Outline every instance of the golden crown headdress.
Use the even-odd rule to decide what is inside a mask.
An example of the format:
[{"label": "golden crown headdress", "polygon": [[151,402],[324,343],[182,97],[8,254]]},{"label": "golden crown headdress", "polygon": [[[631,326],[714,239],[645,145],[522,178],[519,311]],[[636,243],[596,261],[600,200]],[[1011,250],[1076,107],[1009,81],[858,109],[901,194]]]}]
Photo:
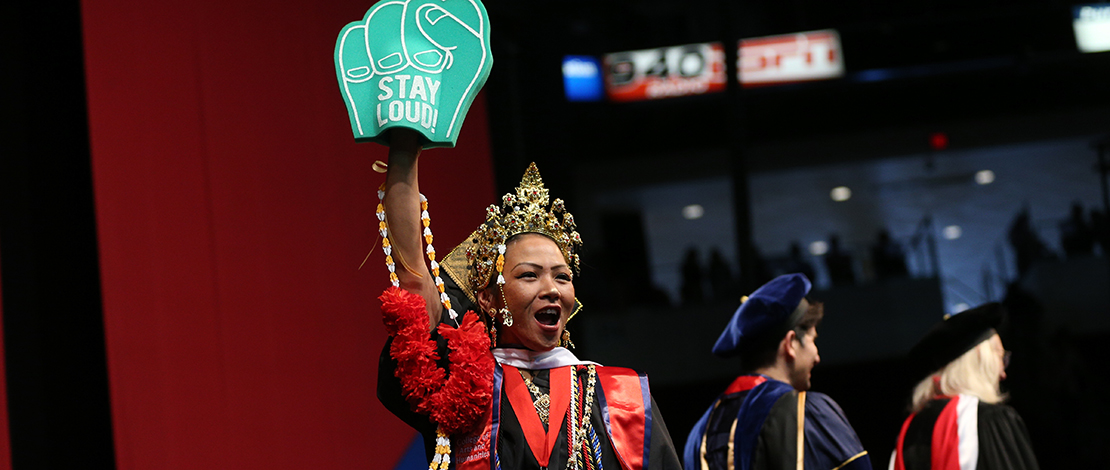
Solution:
[{"label": "golden crown headdress", "polygon": [[[475,230],[465,242],[453,250],[444,261],[449,273],[473,302],[475,293],[487,287],[492,280],[496,279],[499,285],[504,283],[503,275],[505,243],[514,236],[525,233],[538,233],[551,238],[557,245],[575,274],[579,272],[579,252],[582,242],[572,215],[566,211],[564,203],[560,198],[549,203],[549,191],[545,188],[536,164],[531,163],[515,192],[503,195],[501,206],[492,205],[487,208],[486,221]],[[460,252],[465,253],[465,280],[459,276],[461,266]]]},{"label": "golden crown headdress", "polygon": [[503,195],[502,206],[492,205],[487,208],[486,221],[470,236],[474,244],[466,251],[470,267],[467,281],[475,292],[487,287],[496,271],[499,285],[504,283],[502,275],[505,244],[513,236],[524,233],[539,233],[553,239],[576,275],[579,270],[579,258],[577,252],[582,243],[572,215],[566,211],[564,203],[561,199],[556,199],[549,204],[549,192],[544,186],[536,165],[531,163],[515,192]]}]

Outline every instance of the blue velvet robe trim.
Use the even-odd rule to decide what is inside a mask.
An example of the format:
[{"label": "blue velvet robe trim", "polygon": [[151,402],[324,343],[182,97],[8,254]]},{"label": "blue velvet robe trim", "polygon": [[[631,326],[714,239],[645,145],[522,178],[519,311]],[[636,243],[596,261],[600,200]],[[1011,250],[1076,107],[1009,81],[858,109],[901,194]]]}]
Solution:
[{"label": "blue velvet robe trim", "polygon": [[[745,418],[737,424],[734,442],[736,443],[734,461],[740,463],[741,470],[750,470],[751,457],[764,422],[774,404],[785,394],[794,390],[790,385],[780,381],[770,379],[750,390],[738,392],[730,395],[746,394],[738,415]],[[716,403],[706,411],[695,425],[688,437],[684,450],[684,467],[689,470],[700,468],[700,447],[706,433],[711,413],[716,408]],[[718,402],[727,396],[723,395],[718,398]],[[749,455],[747,459],[742,458],[743,455]]]},{"label": "blue velvet robe trim", "polygon": [[[776,380],[769,380],[749,390],[722,396],[699,420],[688,437],[684,450],[684,465],[687,470],[701,469],[700,449],[708,428],[712,413],[721,400],[727,398],[739,398],[743,400],[736,418],[737,422],[733,438],[734,446],[733,460],[739,470],[752,470],[752,461],[757,449],[760,434],[764,429],[764,425],[775,404],[786,395],[794,391],[790,385]],[[806,394],[804,440],[805,468],[835,468],[865,451],[839,406],[827,395],[811,392]],[[851,461],[844,469],[871,470],[869,456],[865,454]],[[786,412],[797,412],[790,409],[779,408]]]}]

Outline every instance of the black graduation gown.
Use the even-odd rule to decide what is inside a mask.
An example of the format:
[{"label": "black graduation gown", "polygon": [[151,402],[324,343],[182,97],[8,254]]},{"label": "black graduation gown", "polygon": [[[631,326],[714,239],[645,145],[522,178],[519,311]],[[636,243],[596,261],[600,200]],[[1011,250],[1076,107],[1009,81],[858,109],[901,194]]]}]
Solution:
[{"label": "black graduation gown", "polygon": [[[413,412],[402,397],[400,381],[393,374],[397,363],[389,356],[390,338],[382,352],[379,361],[378,386],[378,398],[391,412],[422,434],[424,441],[426,457],[430,461],[434,455],[437,428],[425,416]],[[501,395],[501,429],[498,435],[497,452],[502,469],[540,469],[539,464],[526,442],[521,425],[504,391]],[[651,429],[647,470],[682,470],[681,464],[666,426],[652,397],[651,404]],[[612,445],[604,431],[606,427],[599,396],[595,395],[592,407],[591,422],[598,435],[602,458],[603,468],[617,470],[621,468]],[[566,427],[562,425],[547,468],[566,468],[567,457],[569,452]],[[533,382],[544,392],[549,392],[549,370],[535,370]],[[447,341],[434,331],[431,337],[437,341],[440,358],[448,358]],[[449,361],[441,359],[438,365],[443,368],[449,368]],[[581,371],[580,375],[585,382],[585,371]],[[455,468],[453,460],[451,468]]]},{"label": "black graduation gown", "polygon": [[[826,395],[814,392],[798,392],[788,384],[762,376],[746,375],[738,378],[707,411],[691,431],[684,452],[686,470],[792,470],[798,467],[798,442],[802,439],[802,464],[806,470],[871,470],[870,459],[840,407]],[[804,414],[801,433],[798,427],[799,409]]]},{"label": "black graduation gown", "polygon": [[[931,401],[920,411],[910,416],[905,422],[895,450],[893,468],[900,470],[1038,470],[1039,468],[1024,422],[1011,407],[999,404],[987,404],[970,395],[960,395],[953,397],[939,397]],[[965,465],[960,466],[959,460],[965,460]],[[933,456],[935,448],[940,454]]]}]

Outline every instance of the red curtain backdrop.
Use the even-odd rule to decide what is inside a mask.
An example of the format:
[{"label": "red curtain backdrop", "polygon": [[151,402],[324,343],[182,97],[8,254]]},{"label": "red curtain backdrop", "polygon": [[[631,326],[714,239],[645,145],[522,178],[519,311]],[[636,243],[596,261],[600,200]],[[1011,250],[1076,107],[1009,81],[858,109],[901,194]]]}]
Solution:
[{"label": "red curtain backdrop", "polygon": [[[386,158],[383,146],[354,144],[333,69],[332,55],[337,33],[348,22],[361,19],[374,2],[293,0],[286,2],[203,0],[186,4],[137,0],[100,0],[82,2],[93,166],[115,444],[119,469],[224,469],[391,468],[415,434],[378,404],[375,393],[377,359],[385,338],[376,297],[388,284],[374,216],[376,189],[385,177],[372,171],[373,160]],[[494,201],[485,100],[479,96],[467,119],[457,148],[425,151],[421,173],[439,253],[445,254],[483,220],[483,208]],[[356,268],[370,250],[376,250],[361,271]]]}]

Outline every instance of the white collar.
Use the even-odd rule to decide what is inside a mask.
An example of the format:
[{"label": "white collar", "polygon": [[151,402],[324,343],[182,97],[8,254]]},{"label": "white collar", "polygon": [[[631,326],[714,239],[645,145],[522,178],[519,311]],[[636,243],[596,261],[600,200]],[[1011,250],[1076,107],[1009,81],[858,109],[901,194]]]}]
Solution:
[{"label": "white collar", "polygon": [[493,354],[498,363],[531,370],[541,370],[573,365],[600,365],[594,362],[580,360],[571,352],[567,348],[557,347],[549,351],[539,352],[524,349],[506,348],[493,348]]}]

